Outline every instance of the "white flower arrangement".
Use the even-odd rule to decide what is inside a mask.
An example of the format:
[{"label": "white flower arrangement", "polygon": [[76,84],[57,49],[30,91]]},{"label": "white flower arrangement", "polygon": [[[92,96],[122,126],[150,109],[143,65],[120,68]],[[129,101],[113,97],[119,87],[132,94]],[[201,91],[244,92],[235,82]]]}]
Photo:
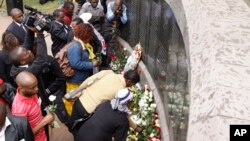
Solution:
[{"label": "white flower arrangement", "polygon": [[139,134],[134,131],[131,129],[128,136],[127,141],[135,141],[137,140],[142,141],[140,140],[154,141],[152,140],[160,141],[160,125],[158,117],[158,115],[156,112],[156,106],[157,106],[154,102],[153,96],[153,92],[151,91],[150,90],[148,86],[145,86],[145,87],[144,91],[136,88],[130,89],[133,91],[134,95],[134,101],[133,99],[134,104],[132,108],[133,108],[134,115],[131,116],[131,118],[135,123],[139,125],[144,129],[142,133],[143,134]]}]

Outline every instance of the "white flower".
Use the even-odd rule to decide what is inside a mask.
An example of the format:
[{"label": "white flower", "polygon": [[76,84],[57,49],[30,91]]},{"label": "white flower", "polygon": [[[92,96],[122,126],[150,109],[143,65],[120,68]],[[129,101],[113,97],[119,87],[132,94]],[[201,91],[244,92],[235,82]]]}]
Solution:
[{"label": "white flower", "polygon": [[185,127],[185,125],[182,121],[180,124],[180,129],[184,129]]},{"label": "white flower", "polygon": [[52,102],[56,100],[56,96],[52,95],[50,95],[49,98],[50,101]]},{"label": "white flower", "polygon": [[153,99],[151,97],[148,99],[150,103],[151,101],[152,103]]},{"label": "white flower", "polygon": [[124,48],[122,49],[125,51],[128,49]]},{"label": "white flower", "polygon": [[143,119],[140,119],[137,115],[133,115],[132,117],[131,115],[131,119],[134,123],[138,124],[141,124],[142,120]]},{"label": "white flower", "polygon": [[136,83],[136,85],[135,85],[137,89],[141,90],[141,86],[140,83]]},{"label": "white flower", "polygon": [[151,107],[151,112],[154,112],[155,110],[156,109]]},{"label": "white flower", "polygon": [[157,127],[160,127],[160,124],[158,123],[154,125]]},{"label": "white flower", "polygon": [[149,93],[149,97],[152,98],[153,96],[153,94],[151,90]]},{"label": "white flower", "polygon": [[155,126],[160,127],[159,120],[157,118],[155,121]]},{"label": "white flower", "polygon": [[150,92],[146,91],[145,90],[144,95],[148,95],[149,93]]},{"label": "white flower", "polygon": [[150,105],[150,107],[155,108],[156,108],[156,103],[155,105],[154,103]]},{"label": "white flower", "polygon": [[143,111],[144,116],[145,116],[149,113],[147,111]]},{"label": "white flower", "polygon": [[150,137],[154,137],[155,136],[152,132],[150,135]]},{"label": "white flower", "polygon": [[145,106],[146,102],[144,99],[141,99],[139,102],[139,107],[141,108]]},{"label": "white flower", "polygon": [[146,121],[142,121],[142,125],[145,126],[146,125]]}]

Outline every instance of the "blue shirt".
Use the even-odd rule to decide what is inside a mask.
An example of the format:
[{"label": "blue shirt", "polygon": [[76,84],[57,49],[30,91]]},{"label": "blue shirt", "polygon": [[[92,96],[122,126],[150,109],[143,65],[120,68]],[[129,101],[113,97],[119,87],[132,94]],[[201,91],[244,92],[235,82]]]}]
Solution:
[{"label": "blue shirt", "polygon": [[116,2],[110,2],[109,4],[108,2],[107,11],[106,17],[109,22],[110,22],[117,18],[121,18],[120,19],[123,24],[126,24],[127,20],[127,9],[125,5],[123,3],[122,5],[122,9],[123,11],[121,15],[118,15],[116,16],[113,11],[115,3]]},{"label": "blue shirt", "polygon": [[93,65],[91,61],[89,59],[89,55],[87,50],[83,48],[82,47],[79,43],[76,42],[75,41],[67,51],[67,55],[69,62],[71,66],[75,71],[76,72],[74,76],[68,79],[67,81],[73,83],[81,83],[87,78],[92,75],[93,71]]}]

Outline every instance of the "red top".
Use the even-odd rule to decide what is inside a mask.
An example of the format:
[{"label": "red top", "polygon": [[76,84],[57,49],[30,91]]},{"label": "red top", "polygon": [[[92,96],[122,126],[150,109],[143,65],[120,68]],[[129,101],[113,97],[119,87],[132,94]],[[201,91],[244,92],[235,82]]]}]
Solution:
[{"label": "red top", "polygon": [[63,7],[60,9],[63,11],[65,16],[64,17],[64,24],[68,26],[70,26],[70,23],[71,25],[73,15],[69,12]]},{"label": "red top", "polygon": [[[14,99],[12,106],[12,114],[18,116],[23,116],[27,117],[28,120],[31,127],[32,128],[33,128],[41,122],[43,117],[42,116],[41,108],[38,99],[37,95],[35,95],[31,98],[27,97],[24,96],[19,93],[19,89],[17,89],[17,93]],[[42,128],[41,128],[35,136],[35,141],[46,141],[46,136],[44,127]]]},{"label": "red top", "polygon": [[1,78],[0,80],[0,84],[1,86],[4,82]]}]

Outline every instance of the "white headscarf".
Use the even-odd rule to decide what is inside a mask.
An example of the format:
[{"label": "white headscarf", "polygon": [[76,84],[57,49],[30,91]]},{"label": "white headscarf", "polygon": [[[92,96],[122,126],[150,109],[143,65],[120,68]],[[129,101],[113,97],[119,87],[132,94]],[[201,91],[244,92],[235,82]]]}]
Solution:
[{"label": "white headscarf", "polygon": [[92,17],[92,14],[90,13],[82,13],[80,16],[80,17],[83,21],[85,23],[89,23],[89,21]]},{"label": "white headscarf", "polygon": [[111,100],[111,105],[112,109],[116,110],[114,109],[116,109],[122,112],[128,112],[128,110],[127,105],[126,107],[127,102],[132,101],[133,97],[133,93],[131,92],[126,88],[127,89],[122,89],[118,91],[114,99]]}]

